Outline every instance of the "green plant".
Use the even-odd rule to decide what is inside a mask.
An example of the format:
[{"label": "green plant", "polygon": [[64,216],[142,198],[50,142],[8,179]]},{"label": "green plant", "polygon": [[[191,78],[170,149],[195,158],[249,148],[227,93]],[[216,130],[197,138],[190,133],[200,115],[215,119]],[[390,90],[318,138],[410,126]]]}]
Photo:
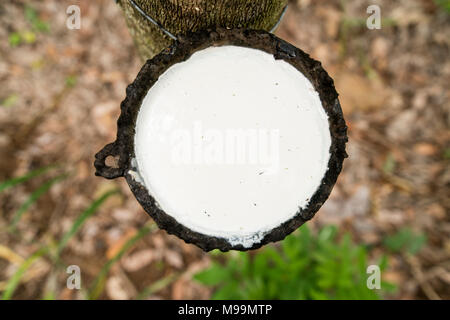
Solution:
[{"label": "green plant", "polygon": [[389,153],[387,156],[382,168],[383,168],[384,173],[390,175],[388,174],[392,174],[394,172],[397,165],[396,161],[392,153]]},{"label": "green plant", "polygon": [[[224,266],[215,261],[211,267],[195,275],[195,279],[208,286],[213,286],[217,288],[212,297],[214,299],[376,299],[380,298],[380,291],[368,289],[367,284],[368,275],[366,271],[368,266],[367,256],[368,252],[365,246],[352,244],[349,234],[344,235],[338,242],[337,231],[336,227],[325,227],[315,236],[306,225],[297,232],[289,236],[281,243],[281,247],[268,246],[258,251],[253,255],[246,252],[241,252],[237,255],[225,254],[228,258]],[[387,265],[387,258],[383,257],[378,265],[382,271]],[[382,282],[382,288],[392,288],[392,285]]]},{"label": "green plant", "polygon": [[20,207],[15,213],[12,221],[9,227],[9,231],[14,232],[23,214],[28,211],[29,208],[44,194],[56,183],[66,178],[68,176],[65,174],[63,174],[49,180],[40,186],[35,190],[31,194],[28,198]]},{"label": "green plant", "polygon": [[445,11],[448,13],[450,13],[450,0],[435,0],[435,3]]},{"label": "green plant", "polygon": [[36,10],[32,7],[28,5],[26,5],[24,11],[24,15],[27,20],[31,25],[33,29],[39,32],[48,32],[50,31],[50,27],[48,23],[41,19],[40,18]]},{"label": "green plant", "polygon": [[111,196],[119,192],[118,188],[107,192],[106,192],[92,203],[86,210],[81,213],[72,225],[68,232],[65,233],[59,242],[57,246],[56,253],[56,259],[58,259],[62,251],[66,246],[69,241],[76,233],[81,227],[88,218],[93,215],[102,204]]},{"label": "green plant", "polygon": [[[46,255],[49,256],[54,263],[54,267],[62,267],[59,258],[60,254],[70,240],[81,227],[88,218],[93,215],[102,204],[111,196],[118,193],[118,190],[111,190],[106,192],[97,199],[93,201],[91,205],[77,217],[69,230],[64,234],[56,245],[43,245],[22,263],[14,274],[8,281],[7,286],[2,295],[2,300],[7,300],[11,299],[17,287],[20,283],[27,270],[31,267],[34,262]],[[12,179],[0,185],[0,190],[5,189],[26,181],[47,171],[50,167],[33,171],[22,177]],[[54,296],[54,292],[48,292],[44,298],[49,299]]]},{"label": "green plant", "polygon": [[66,77],[65,82],[67,87],[71,88],[75,86],[77,82],[77,77],[74,75],[70,75]]},{"label": "green plant", "polygon": [[12,296],[15,290],[19,284],[22,278],[25,273],[34,263],[37,260],[42,256],[47,253],[49,247],[42,247],[34,253],[22,263],[22,264],[15,273],[9,280],[7,284],[6,290],[4,292],[2,296],[2,300],[9,300]]},{"label": "green plant", "polygon": [[[66,174],[61,174],[47,181],[42,184],[35,190],[31,194],[15,213],[14,213],[12,221],[9,226],[8,229],[9,232],[14,232],[23,214],[44,194],[49,191],[54,184],[63,180],[69,175]],[[26,182],[31,179],[42,175],[51,169],[55,168],[55,166],[49,166],[41,168],[29,172],[23,176],[12,178],[6,181],[0,183],[0,192]]]},{"label": "green plant", "polygon": [[171,284],[180,277],[181,273],[173,273],[175,274],[170,274],[159,279],[154,282],[150,285],[145,288],[137,295],[135,299],[138,300],[142,300],[159,291],[165,288]]},{"label": "green plant", "polygon": [[443,156],[445,160],[449,160],[450,158],[450,148],[446,148],[443,153]]},{"label": "green plant", "polygon": [[48,33],[50,30],[50,24],[40,18],[38,12],[32,6],[26,5],[24,9],[24,16],[30,25],[32,30],[27,30],[17,31],[10,33],[8,37],[9,43],[11,47],[17,47],[23,43],[32,44],[36,41],[37,33]]},{"label": "green plant", "polygon": [[18,94],[14,93],[3,99],[0,103],[0,105],[6,108],[8,108],[14,106],[17,102],[19,97]]},{"label": "green plant", "polygon": [[23,176],[12,178],[6,181],[0,183],[0,192],[1,192],[9,188],[11,188],[15,186],[25,182],[33,178],[43,174],[49,170],[55,167],[56,166],[49,166],[41,168],[29,172]]},{"label": "green plant", "polygon": [[8,37],[9,43],[12,48],[16,47],[21,44],[22,40],[20,33],[16,32],[12,32]]},{"label": "green plant", "polygon": [[[60,239],[46,244],[39,244],[38,249],[23,261],[11,278],[7,281],[5,290],[0,297],[5,300],[11,299],[20,283],[24,281],[24,276],[33,264],[40,259],[48,258],[52,265],[53,270],[48,277],[49,282],[57,276],[55,272],[64,269],[65,265],[60,259],[61,254],[69,242],[85,223],[101,206],[109,197],[119,193],[119,189],[114,189],[105,192],[91,203],[74,221],[72,225],[67,232],[62,235]],[[153,222],[145,225],[132,237],[127,241],[123,245],[113,257],[107,261],[93,282],[88,291],[85,292],[86,297],[90,299],[95,299],[99,297],[103,291],[106,278],[112,266],[138,241],[146,235],[156,230],[156,226]],[[21,217],[30,207],[35,202],[56,183],[67,177],[67,174],[61,174],[45,182],[32,192],[28,199],[23,203],[13,216],[12,222],[9,228],[10,231],[14,230]],[[17,186],[43,175],[57,166],[48,166],[31,171],[22,176],[13,178],[0,183],[0,192]],[[144,289],[138,296],[139,299],[144,298],[151,294],[160,290],[174,281],[180,275],[174,274],[163,278]],[[46,290],[44,293],[44,299],[54,299],[57,291],[53,290]]]},{"label": "green plant", "polygon": [[[109,197],[119,193],[119,189],[114,189],[105,192],[91,203],[74,221],[68,231],[61,236],[60,239],[46,244],[39,244],[38,249],[22,262],[11,278],[7,281],[5,291],[1,294],[1,298],[5,300],[11,299],[20,283],[24,281],[24,276],[33,264],[38,260],[47,257],[51,263],[53,270],[48,277],[48,281],[54,280],[57,274],[53,272],[62,270],[65,266],[60,259],[61,254],[69,242],[85,223],[101,206]],[[90,289],[85,292],[87,298],[92,299],[98,298],[102,293],[107,276],[112,266],[138,241],[146,235],[156,230],[156,226],[153,222],[145,225],[132,237],[127,241],[123,245],[113,257],[108,260],[92,283]],[[62,180],[68,176],[67,174],[61,174],[46,181],[35,190],[31,194],[15,213],[9,227],[9,231],[13,231],[19,222],[21,217],[30,207],[34,203],[56,183]],[[56,168],[56,166],[48,166],[31,171],[24,175],[19,177],[15,177],[0,183],[0,193],[6,190],[25,183],[35,178],[43,175],[51,170]],[[144,298],[151,294],[160,290],[174,281],[180,275],[174,274],[163,278],[144,289],[138,296],[139,299]],[[44,299],[54,299],[56,296],[56,290],[46,290],[44,293]]]}]

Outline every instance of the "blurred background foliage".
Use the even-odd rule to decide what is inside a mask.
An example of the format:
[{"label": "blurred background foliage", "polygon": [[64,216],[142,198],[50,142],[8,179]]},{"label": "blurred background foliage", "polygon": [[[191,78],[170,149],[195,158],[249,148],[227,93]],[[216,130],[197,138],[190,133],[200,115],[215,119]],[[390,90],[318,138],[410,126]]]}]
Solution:
[{"label": "blurred background foliage", "polygon": [[[137,203],[124,181],[105,181],[94,176],[93,155],[106,143],[114,139],[120,102],[124,98],[126,86],[134,79],[142,64],[139,59],[119,8],[110,0],[78,1],[82,15],[81,30],[67,30],[66,9],[74,1],[56,0],[30,1],[0,1],[0,143],[0,294],[3,299],[267,299],[390,299],[450,299],[450,202],[450,123],[449,92],[450,2],[446,0],[377,0],[382,10],[382,29],[370,31],[365,26],[367,6],[373,1],[321,0],[293,0],[276,34],[304,50],[320,61],[334,79],[349,127],[348,159],[331,196],[314,219],[283,241],[251,252],[207,253],[157,229]],[[78,264],[82,275],[81,290],[68,290],[66,267]],[[382,282],[380,290],[367,290],[367,266],[380,265]]]},{"label": "blurred background foliage", "polygon": [[[223,263],[217,261],[209,268],[195,275],[195,279],[205,285],[216,288],[212,297],[216,299],[343,299],[380,299],[395,291],[395,285],[381,280],[379,289],[370,289],[367,284],[368,278],[373,273],[368,270],[369,262],[370,247],[353,243],[349,234],[344,234],[339,241],[337,234],[337,227],[327,226],[313,235],[306,224],[296,232],[285,239],[278,248],[274,246],[269,246],[252,254],[246,252],[223,254],[216,253],[217,257],[223,258]],[[393,252],[407,252],[411,254],[416,254],[425,243],[424,235],[414,234],[409,228],[402,231],[385,239],[386,246]],[[388,255],[383,255],[374,264],[379,267],[381,272],[388,267]]]}]

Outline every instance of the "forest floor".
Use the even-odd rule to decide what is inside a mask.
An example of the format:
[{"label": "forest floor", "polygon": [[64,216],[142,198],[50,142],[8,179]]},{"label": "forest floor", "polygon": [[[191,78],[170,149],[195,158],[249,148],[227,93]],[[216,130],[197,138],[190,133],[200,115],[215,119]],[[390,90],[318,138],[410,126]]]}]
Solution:
[{"label": "forest floor", "polygon": [[[383,277],[399,287],[393,298],[408,299],[450,299],[450,107],[449,103],[450,63],[450,14],[430,0],[358,1],[293,0],[275,34],[320,60],[335,82],[349,129],[348,158],[330,198],[309,224],[316,229],[328,224],[340,225],[340,230],[351,232],[354,241],[368,244],[383,251],[382,240],[405,227],[426,237],[426,244],[417,255],[393,254]],[[26,1],[9,1],[0,3],[0,182],[52,164],[59,164],[36,178],[0,193],[0,229],[5,230],[21,206],[32,193],[51,181],[51,188],[22,213],[15,232],[0,232],[0,293],[22,262],[44,243],[55,243],[71,226],[77,216],[107,190],[119,188],[120,192],[108,198],[68,244],[61,256],[62,263],[81,266],[84,283],[91,283],[108,259],[117,255],[123,245],[150,219],[137,202],[123,179],[110,181],[94,176],[93,155],[106,144],[114,141],[120,102],[124,99],[126,86],[133,81],[142,65],[119,8],[111,0],[89,1],[33,1],[35,11],[25,8]],[[130,299],[160,278],[176,273],[178,277],[149,296],[154,299],[208,299],[211,290],[192,280],[192,275],[210,264],[210,255],[160,230],[148,235],[138,242],[112,266],[100,299]],[[65,287],[67,274],[46,259],[39,259],[25,275],[14,296],[19,299],[39,299],[50,289],[58,299],[82,298],[80,292]],[[373,2],[381,5],[383,24],[381,30],[368,30],[366,7]],[[66,8],[72,4],[81,6],[81,30],[66,29]],[[69,174],[57,181],[51,180],[62,173]]]}]

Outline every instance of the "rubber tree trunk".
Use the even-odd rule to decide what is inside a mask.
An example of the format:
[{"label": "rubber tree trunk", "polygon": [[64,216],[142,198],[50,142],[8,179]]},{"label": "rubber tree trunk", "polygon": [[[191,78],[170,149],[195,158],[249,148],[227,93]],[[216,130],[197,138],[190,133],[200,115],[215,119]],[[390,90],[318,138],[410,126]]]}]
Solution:
[{"label": "rubber tree trunk", "polygon": [[[258,29],[269,31],[276,25],[280,18],[288,0],[134,0],[138,6],[167,30],[174,35],[216,27]],[[124,13],[128,27],[137,47],[140,56],[145,60],[152,57],[171,44],[173,40],[162,32],[160,28],[150,22],[139,12],[134,8],[129,0],[119,0],[118,2]]]}]

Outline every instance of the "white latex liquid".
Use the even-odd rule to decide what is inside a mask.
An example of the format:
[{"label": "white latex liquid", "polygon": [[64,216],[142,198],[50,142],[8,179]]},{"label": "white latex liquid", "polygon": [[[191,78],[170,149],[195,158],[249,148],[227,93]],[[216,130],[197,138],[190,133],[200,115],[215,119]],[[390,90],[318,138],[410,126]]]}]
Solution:
[{"label": "white latex liquid", "polygon": [[301,208],[305,208],[319,186],[327,170],[331,140],[328,119],[317,93],[308,79],[288,63],[260,50],[234,46],[209,47],[197,52],[186,61],[170,67],[149,91],[142,104],[137,119],[135,139],[136,162],[141,179],[162,210],[190,229],[208,235],[226,238],[233,245],[241,244],[247,248],[262,240],[264,234],[293,217]]}]

